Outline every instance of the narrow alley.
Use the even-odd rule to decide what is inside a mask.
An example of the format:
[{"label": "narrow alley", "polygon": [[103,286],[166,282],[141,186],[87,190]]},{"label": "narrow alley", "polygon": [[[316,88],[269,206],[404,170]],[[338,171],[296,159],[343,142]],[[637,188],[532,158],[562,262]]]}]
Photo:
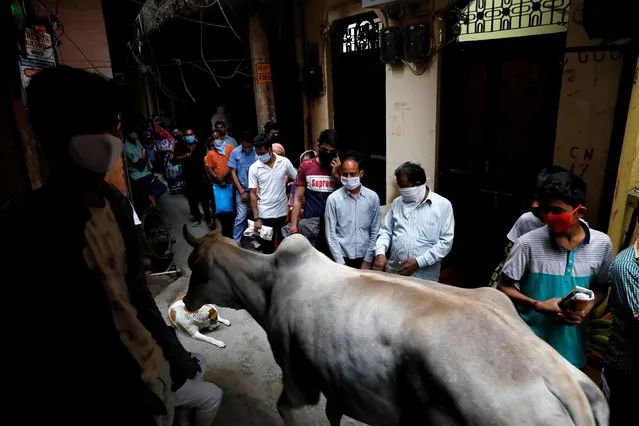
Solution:
[{"label": "narrow alley", "polygon": [[[8,406],[25,417],[21,423],[102,426],[331,426],[466,425],[633,426],[639,371],[639,53],[639,0],[9,0],[0,7],[3,32],[0,60],[0,236],[7,249],[0,258],[12,294],[6,303],[6,343],[14,358],[4,365],[14,376]],[[33,387],[43,398],[28,398]]]}]

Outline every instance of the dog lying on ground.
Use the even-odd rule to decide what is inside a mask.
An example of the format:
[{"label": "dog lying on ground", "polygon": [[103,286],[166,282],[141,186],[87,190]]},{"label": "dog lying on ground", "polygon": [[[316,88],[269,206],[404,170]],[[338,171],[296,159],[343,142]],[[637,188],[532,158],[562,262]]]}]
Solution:
[{"label": "dog lying on ground", "polygon": [[183,301],[183,297],[179,297],[169,308],[169,319],[174,327],[190,335],[194,338],[212,344],[221,348],[226,347],[223,342],[211,337],[204,335],[199,331],[204,329],[211,331],[219,327],[220,323],[230,326],[231,322],[220,317],[215,306],[211,304],[206,304],[196,311],[188,311]]}]

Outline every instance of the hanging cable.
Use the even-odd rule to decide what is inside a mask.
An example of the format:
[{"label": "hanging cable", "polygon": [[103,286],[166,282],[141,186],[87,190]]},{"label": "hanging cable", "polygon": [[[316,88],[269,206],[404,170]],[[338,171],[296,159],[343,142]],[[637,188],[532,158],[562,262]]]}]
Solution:
[{"label": "hanging cable", "polygon": [[[174,17],[191,22],[198,23],[202,23],[200,24],[209,26],[213,27],[222,28],[228,29],[230,27],[223,25],[210,23],[208,22],[203,22],[180,15],[176,14],[175,13]],[[145,3],[138,0],[130,0],[134,3],[141,5],[145,5]]]},{"label": "hanging cable", "polygon": [[[204,56],[203,45],[203,27],[204,26],[200,25],[200,51],[202,59],[203,60],[206,67],[209,71],[216,85],[220,88],[220,85],[215,75],[211,69],[206,61]],[[200,22],[202,22],[202,17],[203,11],[204,10],[200,9]]]},{"label": "hanging cable", "polygon": [[221,0],[215,0],[209,4],[208,4],[201,6],[197,6],[200,8],[205,9],[203,8],[208,8],[214,5],[220,1]]},{"label": "hanging cable", "polygon": [[72,38],[63,29],[62,35],[64,35],[78,51],[83,57],[91,66],[94,70],[106,78],[112,78],[102,72],[88,57],[84,52]]},{"label": "hanging cable", "polygon": [[196,102],[196,101],[189,90],[184,77],[181,65],[181,61],[177,60],[176,59],[176,64],[177,64],[182,81],[185,89],[187,93],[190,97],[195,104]]},{"label": "hanging cable", "polygon": [[238,40],[242,41],[241,37],[239,36],[233,27],[228,18],[223,8],[222,4],[220,0],[218,0],[217,3],[222,14],[229,28],[234,34],[238,39]]}]

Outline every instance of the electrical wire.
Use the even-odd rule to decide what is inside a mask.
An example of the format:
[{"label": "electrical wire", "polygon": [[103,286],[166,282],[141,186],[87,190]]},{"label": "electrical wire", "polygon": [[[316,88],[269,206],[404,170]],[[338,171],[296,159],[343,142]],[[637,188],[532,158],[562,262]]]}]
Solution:
[{"label": "electrical wire", "polygon": [[[241,62],[247,60],[249,60],[245,58],[240,58],[242,59],[211,59],[204,61],[188,61],[180,59],[183,63],[205,63],[203,62],[212,63],[220,63],[237,62]],[[158,65],[161,67],[174,66],[174,62],[170,63],[167,63]],[[174,60],[180,58],[175,58]]]},{"label": "electrical wire", "polygon": [[[49,17],[52,22],[57,22],[61,28],[60,36],[65,36],[67,40],[71,43],[86,61],[90,66],[93,69],[101,75],[106,78],[111,78],[103,72],[98,68],[105,68],[107,67],[97,67],[89,58],[86,54],[73,39],[69,35],[66,31],[63,23],[59,20],[58,16],[59,10],[59,1],[56,1],[56,13],[53,13],[46,4],[42,0],[38,0],[38,4],[42,7],[49,13]],[[59,42],[58,42],[51,46],[54,50],[58,48]],[[54,34],[55,38],[58,40],[60,40],[60,37]],[[85,69],[89,69],[88,67]]]},{"label": "electrical wire", "polygon": [[181,61],[180,60],[176,60],[176,64],[177,64],[182,81],[185,89],[187,93],[190,97],[195,104],[197,102],[189,90],[184,77],[181,65]]},{"label": "electrical wire", "polygon": [[217,3],[222,14],[229,28],[240,41],[242,41],[241,37],[238,34],[235,30],[227,17],[220,0],[217,0]]},{"label": "electrical wire", "polygon": [[198,7],[204,9],[204,8],[208,8],[214,5],[220,1],[221,0],[214,0],[212,3],[201,6],[198,5]]},{"label": "electrical wire", "polygon": [[[201,23],[200,28],[200,51],[202,60],[203,60],[206,67],[209,71],[216,85],[220,88],[220,85],[215,75],[209,66],[204,56],[203,43],[203,26]],[[203,9],[200,9],[200,22],[202,22],[202,19]]]},{"label": "electrical wire", "polygon": [[[199,23],[203,25],[220,28],[225,28],[225,29],[229,28],[228,26],[206,22],[204,22],[193,19],[177,14],[173,15],[179,19],[185,20],[190,22]],[[134,3],[141,5],[145,5],[145,3],[137,0],[130,0]]]},{"label": "electrical wire", "polygon": [[73,39],[69,36],[67,32],[63,29],[62,35],[66,37],[78,51],[83,57],[91,66],[93,69],[106,78],[110,78],[110,77],[102,72],[88,57],[84,52]]}]

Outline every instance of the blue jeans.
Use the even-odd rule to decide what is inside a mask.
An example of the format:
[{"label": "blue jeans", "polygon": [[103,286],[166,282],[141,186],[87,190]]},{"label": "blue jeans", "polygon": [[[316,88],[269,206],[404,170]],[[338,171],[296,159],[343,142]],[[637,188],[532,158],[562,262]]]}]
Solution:
[{"label": "blue jeans", "polygon": [[248,199],[246,204],[241,201],[240,193],[236,191],[235,195],[236,207],[236,216],[234,224],[233,239],[239,244],[243,236],[243,232],[246,230],[247,226],[248,212],[250,208],[250,192],[245,189]]}]

